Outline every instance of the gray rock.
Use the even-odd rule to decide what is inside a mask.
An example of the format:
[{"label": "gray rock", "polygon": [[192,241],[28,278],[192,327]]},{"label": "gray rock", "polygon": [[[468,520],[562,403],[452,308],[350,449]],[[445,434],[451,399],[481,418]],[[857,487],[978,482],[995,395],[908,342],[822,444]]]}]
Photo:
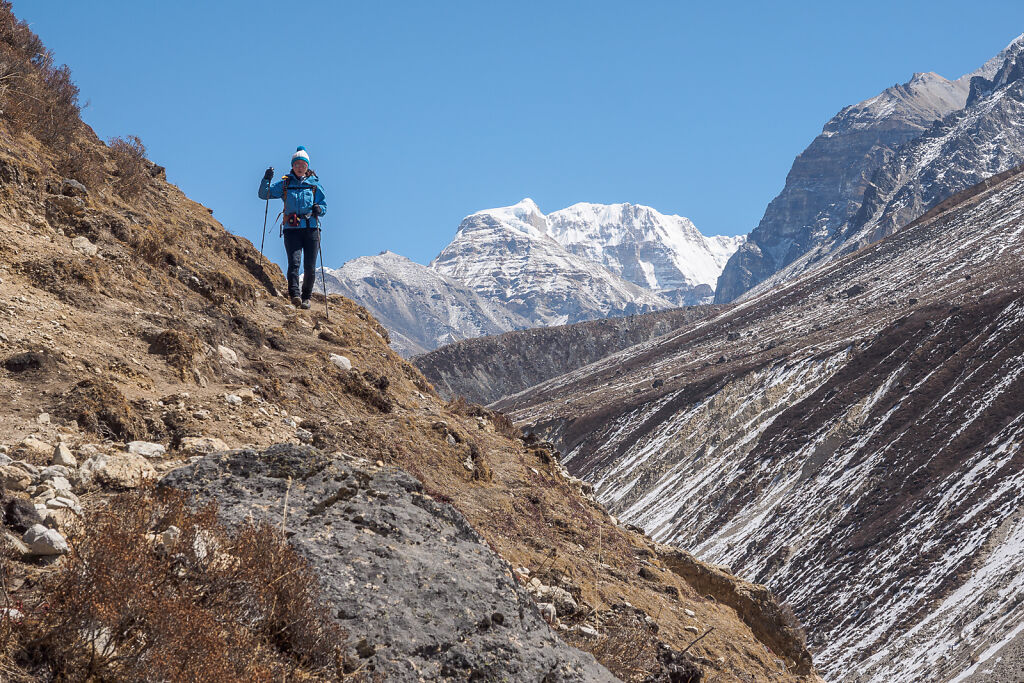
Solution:
[{"label": "gray rock", "polygon": [[71,244],[72,248],[88,256],[95,256],[98,252],[98,247],[87,238],[83,236],[79,236],[72,239]]},{"label": "gray rock", "polygon": [[143,456],[149,458],[163,457],[166,453],[166,447],[157,443],[142,441],[132,441],[127,444],[127,452]]},{"label": "gray rock", "polygon": [[352,363],[347,357],[339,354],[335,354],[331,353],[329,358],[332,363],[340,369],[344,371],[352,370]]},{"label": "gray rock", "polygon": [[281,526],[282,501],[290,485],[287,529],[292,544],[307,557],[321,578],[325,595],[341,626],[354,636],[352,644],[370,669],[390,680],[612,681],[617,680],[590,656],[563,643],[546,624],[529,596],[513,578],[510,566],[493,553],[455,508],[424,495],[420,483],[397,468],[362,468],[342,457],[328,456],[310,447],[279,445],[260,453],[249,450],[212,454],[167,475],[160,483],[192,493],[200,500],[216,499],[222,517],[231,524],[242,523],[251,516]]},{"label": "gray rock", "polygon": [[31,555],[40,557],[61,555],[69,551],[68,544],[62,535],[54,529],[49,529],[41,524],[36,524],[27,530],[22,539],[29,549]]},{"label": "gray rock", "polygon": [[64,196],[75,197],[83,197],[88,195],[88,190],[85,185],[76,180],[69,178],[65,178],[62,182],[61,191]]},{"label": "gray rock", "polygon": [[143,456],[135,454],[99,454],[84,462],[80,470],[80,476],[83,484],[98,484],[116,488],[136,488],[157,475],[153,467]]},{"label": "gray rock", "polygon": [[32,476],[22,468],[12,464],[8,465],[0,466],[0,487],[6,490],[19,491],[23,491],[27,489],[32,481]]},{"label": "gray rock", "polygon": [[77,468],[77,460],[65,443],[59,443],[55,448],[53,453],[51,463],[55,465],[71,468]]},{"label": "gray rock", "polygon": [[222,360],[233,365],[238,365],[238,354],[232,349],[222,345],[218,345],[217,350],[219,355]]}]

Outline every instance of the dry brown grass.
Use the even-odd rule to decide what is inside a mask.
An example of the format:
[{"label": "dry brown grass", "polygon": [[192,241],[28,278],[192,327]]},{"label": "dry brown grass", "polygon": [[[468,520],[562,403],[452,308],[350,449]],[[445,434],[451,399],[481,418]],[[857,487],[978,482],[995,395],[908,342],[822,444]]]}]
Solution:
[{"label": "dry brown grass", "polygon": [[[339,680],[355,669],[342,655],[345,635],[331,619],[320,597],[318,582],[308,564],[282,539],[280,531],[266,525],[246,525],[232,531],[219,524],[214,506],[192,510],[184,494],[173,492],[136,492],[119,496],[89,516],[82,528],[89,531],[69,537],[73,549],[65,563],[45,577],[22,620],[0,622],[0,655],[3,669],[10,679],[220,681]],[[146,538],[173,525],[182,531],[174,547],[166,550]]]}]

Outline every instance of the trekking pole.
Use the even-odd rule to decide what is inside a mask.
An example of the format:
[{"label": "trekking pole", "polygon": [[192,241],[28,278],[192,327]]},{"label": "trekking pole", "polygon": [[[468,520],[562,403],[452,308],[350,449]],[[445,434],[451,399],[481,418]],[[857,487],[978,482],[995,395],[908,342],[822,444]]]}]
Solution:
[{"label": "trekking pole", "polygon": [[[265,235],[268,215],[270,194],[269,187],[270,189],[270,183],[268,183],[267,200],[266,198],[265,214],[262,237],[261,235],[260,258],[260,267],[263,268],[264,260],[263,252],[264,250]],[[270,167],[272,171],[274,167]]]},{"label": "trekking pole", "polygon": [[[326,282],[323,262],[322,247],[322,239],[318,239],[318,249],[320,258],[321,278],[323,290],[325,307],[325,316],[327,321],[329,322],[329,309],[327,297]],[[320,236],[322,238],[322,230]]]}]

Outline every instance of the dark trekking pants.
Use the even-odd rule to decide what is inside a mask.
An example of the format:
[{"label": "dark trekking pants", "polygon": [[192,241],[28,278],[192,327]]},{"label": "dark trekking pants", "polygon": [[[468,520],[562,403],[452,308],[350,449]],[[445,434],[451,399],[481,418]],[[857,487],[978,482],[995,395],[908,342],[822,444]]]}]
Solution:
[{"label": "dark trekking pants", "polygon": [[[299,297],[304,300],[310,299],[315,281],[316,260],[319,248],[320,232],[318,228],[291,228],[284,230],[284,242],[288,257],[287,279],[290,298]],[[300,291],[299,275],[300,265],[303,266],[303,278]]]}]

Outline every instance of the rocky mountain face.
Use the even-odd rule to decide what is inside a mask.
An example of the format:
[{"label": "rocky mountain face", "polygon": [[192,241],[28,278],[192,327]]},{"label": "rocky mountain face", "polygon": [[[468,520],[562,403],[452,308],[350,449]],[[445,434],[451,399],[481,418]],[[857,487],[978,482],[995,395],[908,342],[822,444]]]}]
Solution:
[{"label": "rocky mountain face", "polygon": [[[916,73],[908,83],[889,88],[878,96],[846,108],[824,126],[823,131],[795,161],[781,193],[770,204],[758,226],[725,266],[714,297],[717,304],[731,301],[785,269],[771,284],[776,284],[818,264],[824,255],[841,252],[841,244],[873,217],[878,220],[879,203],[889,206],[885,220],[865,233],[877,239],[908,222],[942,199],[1004,169],[988,154],[959,153],[956,143],[935,147],[935,138],[940,136],[933,123],[950,115],[955,120],[963,109],[977,104],[978,93],[972,94],[972,80],[979,89],[1015,58],[1022,41],[1018,40],[977,71],[951,82],[933,73]],[[917,185],[918,190],[906,190],[900,199],[890,195],[906,185]],[[912,141],[917,152],[908,153],[900,148]],[[939,167],[948,162],[955,166],[944,176]],[[1013,142],[996,145],[1004,150],[1017,149]],[[940,124],[965,127],[962,121]]]},{"label": "rocky mountain face", "polygon": [[477,403],[488,404],[605,357],[619,351],[721,313],[725,307],[706,305],[662,311],[634,316],[604,319],[563,326],[530,329],[457,342],[416,357],[411,360],[443,397],[452,398],[460,396]]},{"label": "rocky mountain face", "polygon": [[531,199],[512,206],[478,212],[463,220],[454,239],[427,268],[390,252],[354,260],[327,274],[327,290],[349,296],[371,310],[390,331],[397,351],[409,357],[455,341],[527,328],[567,324],[587,320],[628,315],[710,302],[718,275],[728,259],[745,237],[704,237],[687,218],[663,215],[649,207],[627,204],[606,205],[579,204],[545,216]]},{"label": "rocky mountain face", "polygon": [[792,605],[808,628],[816,662],[830,680],[948,681],[978,675],[995,665],[1020,680],[1018,633],[1024,614],[1024,296],[1018,277],[1024,267],[1024,177],[1017,169],[959,193],[890,237],[793,280],[779,290],[753,296],[718,316],[626,350],[496,404],[566,450],[569,471],[593,483],[598,496],[615,513],[662,541],[678,543],[753,580],[764,582]]},{"label": "rocky mountain face", "polygon": [[348,262],[338,270],[325,269],[327,290],[362,303],[389,331],[393,348],[402,356],[410,357],[464,338],[500,334],[505,331],[529,327],[531,322],[503,306],[481,296],[464,284],[427,267],[391,252],[384,252],[376,256],[361,257]]},{"label": "rocky mountain face", "polygon": [[[0,617],[0,670],[11,680],[141,680],[169,653],[189,659],[167,676],[198,680],[277,680],[283,676],[255,675],[252,658],[302,680],[402,678],[419,665],[425,678],[454,681],[527,678],[549,665],[547,680],[668,680],[686,670],[690,679],[818,681],[796,622],[768,591],[627,528],[595,501],[591,487],[566,473],[551,445],[522,436],[500,413],[438,397],[418,371],[388,347],[388,332],[366,309],[339,295],[329,296],[330,316],[294,308],[282,297],[283,273],[165,180],[163,169],[137,157],[132,176],[120,150],[104,145],[75,117],[56,143],[33,137],[32,129],[11,124],[19,106],[35,106],[42,98],[12,99],[7,88],[0,95],[0,397],[0,554],[7,605]],[[213,536],[214,509],[169,510],[161,495],[172,486],[221,503],[224,523],[264,521],[262,538],[305,557],[307,563],[257,582],[235,570],[246,547],[230,547],[238,535]],[[39,78],[43,95],[54,80],[31,32],[0,5],[5,61],[22,55],[13,89]],[[278,593],[318,616],[300,638],[274,598]],[[307,644],[328,646],[330,675],[310,671]],[[126,594],[121,579],[157,573],[159,580]],[[248,567],[276,568],[277,552],[253,555],[249,546]],[[217,619],[238,603],[262,606],[241,620]],[[346,632],[324,644],[319,619]],[[176,526],[167,517],[205,520],[206,527]],[[200,647],[230,632],[236,646]],[[126,510],[122,491],[148,504]],[[143,485],[163,474],[161,493]],[[82,563],[86,547],[104,561]]]},{"label": "rocky mountain face", "polygon": [[971,92],[967,106],[937,121],[923,134],[899,148],[890,161],[877,170],[865,192],[860,209],[830,238],[815,247],[757,287],[757,291],[765,290],[810,269],[870,244],[896,231],[955,193],[1024,163],[1024,127],[1021,123],[1024,103],[1024,42],[1012,44],[1003,54],[1003,64],[990,78],[976,76],[971,79]]}]

